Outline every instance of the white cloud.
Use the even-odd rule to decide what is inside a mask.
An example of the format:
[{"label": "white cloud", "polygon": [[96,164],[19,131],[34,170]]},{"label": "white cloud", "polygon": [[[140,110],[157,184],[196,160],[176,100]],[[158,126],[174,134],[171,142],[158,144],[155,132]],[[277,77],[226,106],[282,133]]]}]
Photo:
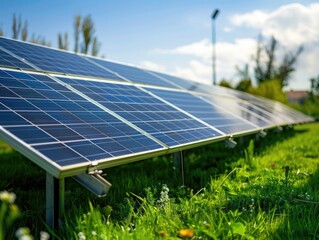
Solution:
[{"label": "white cloud", "polygon": [[259,28],[264,25],[268,18],[267,12],[266,14],[265,12],[258,10],[256,10],[249,13],[241,14],[236,14],[233,16],[232,16],[230,20],[233,25],[238,26],[245,26],[250,27]]},{"label": "white cloud", "polygon": [[[302,88],[304,89],[309,88],[309,78],[318,75],[319,71],[318,67],[319,45],[319,23],[318,19],[319,13],[319,3],[311,4],[307,6],[297,3],[284,5],[273,11],[269,12],[258,10],[242,14],[236,14],[230,18],[232,25],[228,28],[234,31],[240,31],[244,28],[259,30],[265,37],[275,36],[284,50],[277,51],[277,59],[280,60],[284,51],[289,51],[296,50],[300,45],[304,46],[305,50],[300,56],[296,66],[296,71],[291,82],[291,87],[295,89]],[[176,59],[173,65],[162,63],[166,67],[165,72],[196,81],[207,83],[211,83],[211,43],[209,39],[203,39],[198,41],[171,49],[156,49],[151,53],[170,55],[172,59]],[[241,67],[246,63],[252,63],[251,56],[256,52],[256,38],[238,38],[233,41],[220,41],[216,43],[217,57],[217,61],[216,68],[218,81],[222,78],[231,79],[236,78],[236,73],[235,66]]]},{"label": "white cloud", "polygon": [[224,32],[229,33],[233,31],[233,28],[228,27],[224,27],[223,30]]},{"label": "white cloud", "polygon": [[154,71],[164,72],[166,71],[166,67],[162,65],[149,61],[144,61],[140,63],[140,66],[146,69]]},{"label": "white cloud", "polygon": [[[166,66],[166,72],[168,73],[188,79],[208,84],[211,84],[212,67],[211,63],[212,55],[212,46],[209,39],[202,39],[202,40],[185,45],[172,49],[157,49],[156,52],[161,54],[180,55],[188,56],[189,59],[176,62],[175,66]],[[234,67],[240,66],[245,62],[249,61],[256,48],[256,40],[248,38],[246,39],[238,39],[234,42],[218,42],[216,45],[216,53],[217,57],[216,66],[217,78],[224,78],[228,79],[233,78],[236,72]]]},{"label": "white cloud", "polygon": [[171,49],[155,49],[150,53],[161,54],[169,54],[186,55],[194,57],[196,57],[207,60],[211,58],[211,44],[210,40],[206,39],[205,39],[185,45],[181,46]]},{"label": "white cloud", "polygon": [[319,41],[319,23],[318,19],[319,13],[319,3],[310,4],[308,7],[298,3],[294,3],[285,5],[284,5],[273,11],[268,13],[260,10],[257,10],[242,14],[237,14],[231,17],[231,21],[236,27],[244,26],[259,29],[264,36],[275,36],[280,43],[286,46],[294,46],[302,44],[306,44],[313,41]]}]

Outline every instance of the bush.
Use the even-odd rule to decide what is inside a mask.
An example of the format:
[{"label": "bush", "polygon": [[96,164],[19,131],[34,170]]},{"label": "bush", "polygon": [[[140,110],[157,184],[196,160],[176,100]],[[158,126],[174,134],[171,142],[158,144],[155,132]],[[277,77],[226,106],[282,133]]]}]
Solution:
[{"label": "bush", "polygon": [[287,104],[288,102],[288,100],[285,93],[282,90],[280,81],[277,79],[270,79],[272,80],[265,81],[260,84],[257,88],[251,88],[250,87],[249,92],[255,95],[261,96],[266,98],[274,100]]}]

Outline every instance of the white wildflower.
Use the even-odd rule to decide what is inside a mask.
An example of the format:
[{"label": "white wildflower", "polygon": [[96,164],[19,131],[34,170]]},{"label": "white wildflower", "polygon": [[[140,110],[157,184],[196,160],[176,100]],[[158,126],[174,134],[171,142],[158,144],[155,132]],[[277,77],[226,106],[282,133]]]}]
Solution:
[{"label": "white wildflower", "polygon": [[7,191],[3,191],[1,192],[0,193],[0,200],[4,201],[2,202],[6,202],[12,204],[13,204],[16,198],[16,195],[13,193],[11,193]]},{"label": "white wildflower", "polygon": [[33,237],[30,235],[24,235],[18,238],[20,240],[33,240]]},{"label": "white wildflower", "polygon": [[46,232],[45,231],[41,231],[40,234],[40,240],[46,240],[50,239],[50,235]]},{"label": "white wildflower", "polygon": [[29,235],[30,233],[30,232],[29,228],[25,227],[23,227],[19,228],[15,233],[15,235],[18,239],[19,238],[25,235]]},{"label": "white wildflower", "polygon": [[86,238],[83,232],[79,232],[78,234],[79,240],[85,240]]},{"label": "white wildflower", "polygon": [[159,200],[157,202],[160,206],[164,208],[169,202],[169,197],[168,192],[169,194],[169,189],[166,184],[163,184],[162,187],[162,191],[161,191]]}]

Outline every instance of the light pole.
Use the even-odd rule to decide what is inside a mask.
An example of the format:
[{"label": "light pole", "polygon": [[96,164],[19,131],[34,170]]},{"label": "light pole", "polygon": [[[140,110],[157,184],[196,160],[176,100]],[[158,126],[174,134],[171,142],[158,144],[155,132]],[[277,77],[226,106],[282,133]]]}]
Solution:
[{"label": "light pole", "polygon": [[212,22],[212,79],[213,85],[216,85],[216,46],[215,48],[216,42],[216,25],[215,21],[219,13],[219,9],[215,9],[212,14],[211,16]]}]

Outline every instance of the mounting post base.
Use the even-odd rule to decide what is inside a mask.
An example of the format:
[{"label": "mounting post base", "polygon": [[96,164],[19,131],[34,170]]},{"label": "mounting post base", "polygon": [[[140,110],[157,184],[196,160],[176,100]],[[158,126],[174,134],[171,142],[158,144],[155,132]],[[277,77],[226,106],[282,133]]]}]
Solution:
[{"label": "mounting post base", "polygon": [[183,151],[181,151],[173,153],[174,163],[177,168],[181,174],[181,176],[182,186],[185,186],[185,182],[184,169],[184,162]]},{"label": "mounting post base", "polygon": [[61,226],[62,220],[64,216],[65,207],[64,200],[65,185],[64,178],[58,179],[54,177],[50,174],[46,172],[46,222],[49,227],[53,229],[57,229]]}]

